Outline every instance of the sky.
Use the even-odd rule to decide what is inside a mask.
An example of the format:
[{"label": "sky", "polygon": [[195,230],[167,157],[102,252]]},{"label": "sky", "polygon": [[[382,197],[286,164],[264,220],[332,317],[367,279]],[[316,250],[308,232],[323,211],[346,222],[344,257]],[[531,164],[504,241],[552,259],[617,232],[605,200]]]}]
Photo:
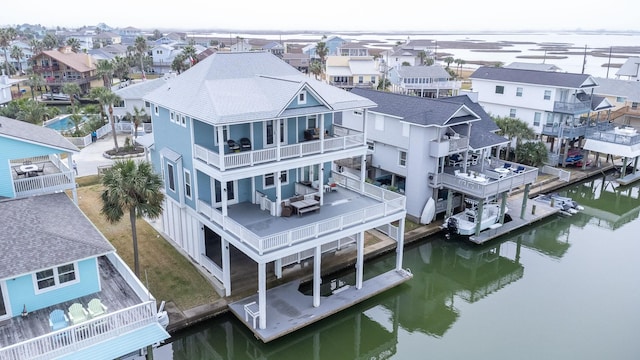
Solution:
[{"label": "sky", "polygon": [[280,0],[222,1],[183,0],[175,2],[140,0],[109,0],[105,2],[88,2],[84,0],[69,0],[57,1],[33,0],[29,2],[17,1],[4,1],[0,8],[0,27],[22,24],[40,24],[47,27],[57,26],[71,28],[104,23],[112,27],[132,27],[151,30],[255,30],[274,31],[371,31],[375,32],[400,31],[454,31],[458,32],[477,31],[578,30],[640,31],[640,23],[637,19],[637,0],[620,0],[612,3],[590,0],[538,0],[534,1],[490,0],[411,1],[331,0],[307,1]]}]

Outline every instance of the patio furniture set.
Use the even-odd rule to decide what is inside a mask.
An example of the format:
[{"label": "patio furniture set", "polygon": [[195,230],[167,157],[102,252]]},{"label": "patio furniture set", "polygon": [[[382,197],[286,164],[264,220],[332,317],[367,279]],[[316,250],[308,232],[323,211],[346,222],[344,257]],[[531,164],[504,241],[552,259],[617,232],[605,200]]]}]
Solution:
[{"label": "patio furniture set", "polygon": [[39,165],[34,164],[30,161],[24,161],[22,165],[16,166],[12,166],[18,177],[22,176],[27,177],[31,177],[38,176],[38,174],[43,174],[45,164],[43,163]]},{"label": "patio furniture set", "polygon": [[105,314],[108,308],[97,298],[94,299],[90,300],[86,309],[79,303],[73,303],[68,310],[68,316],[62,309],[57,309],[52,311],[49,316],[49,322],[51,330],[54,331],[65,328],[70,325],[76,325]]}]

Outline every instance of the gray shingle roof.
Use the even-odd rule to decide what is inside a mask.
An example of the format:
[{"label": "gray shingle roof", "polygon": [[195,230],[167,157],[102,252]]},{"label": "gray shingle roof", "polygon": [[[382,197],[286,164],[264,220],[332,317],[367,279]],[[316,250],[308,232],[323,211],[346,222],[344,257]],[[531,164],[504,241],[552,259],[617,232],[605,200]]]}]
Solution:
[{"label": "gray shingle roof", "polygon": [[0,116],[0,137],[4,137],[18,139],[37,143],[65,151],[79,152],[79,149],[56,131],[46,127],[34,125],[29,123]]},{"label": "gray shingle roof", "polygon": [[640,77],[640,57],[629,57],[625,62],[617,71],[616,74],[617,76],[621,76]]},{"label": "gray shingle roof", "polygon": [[274,55],[268,52],[224,53],[219,52],[208,57],[196,65],[144,97],[144,99],[159,105],[214,124],[255,121],[279,117],[286,107],[301,90],[306,88],[326,104],[327,111],[337,111],[375,106],[372,102],[354,94],[318,81],[300,72]]},{"label": "gray shingle roof", "polygon": [[625,97],[628,102],[640,102],[640,81],[614,79],[596,78],[600,86],[594,90],[594,93],[606,96]]},{"label": "gray shingle roof", "polygon": [[509,68],[487,67],[481,67],[470,75],[470,79],[478,79],[527,84],[542,85],[574,89],[597,86],[598,85],[594,78],[587,74],[566,73]]},{"label": "gray shingle roof", "polygon": [[19,199],[14,199],[0,202],[0,211],[3,215],[0,219],[0,250],[0,279],[17,276],[86,258],[102,255],[114,251],[113,247],[86,217],[64,192]]},{"label": "gray shingle roof", "polygon": [[451,77],[451,76],[442,66],[436,65],[430,66],[403,66],[397,69],[399,75],[404,78],[420,78],[443,79],[447,79]]},{"label": "gray shingle roof", "polygon": [[370,99],[378,106],[370,111],[396,116],[401,118],[405,121],[424,126],[448,126],[463,121],[479,120],[479,117],[472,113],[467,107],[460,103],[448,102],[441,99],[433,99],[392,93],[360,88],[355,88],[350,92]]}]

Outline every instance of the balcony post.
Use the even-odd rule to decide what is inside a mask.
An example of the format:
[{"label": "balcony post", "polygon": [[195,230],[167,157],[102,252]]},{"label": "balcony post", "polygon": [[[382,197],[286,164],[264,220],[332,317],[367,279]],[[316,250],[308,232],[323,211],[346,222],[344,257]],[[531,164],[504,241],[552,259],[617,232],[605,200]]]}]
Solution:
[{"label": "balcony post", "polygon": [[357,257],[355,266],[356,268],[356,289],[360,290],[363,285],[363,270],[364,262],[363,258],[364,250],[364,232],[360,232],[356,234]]},{"label": "balcony post", "polygon": [[320,296],[321,274],[321,257],[322,253],[320,244],[314,248],[314,257],[313,262],[314,266],[313,273],[313,306],[317,308],[320,306]]},{"label": "balcony post", "polygon": [[219,142],[218,140],[218,154],[219,154],[218,158],[220,163],[218,164],[221,171],[225,171],[225,162],[224,141],[224,137],[223,126],[218,126],[217,129]]},{"label": "balcony post", "polygon": [[319,126],[320,132],[319,136],[320,142],[320,153],[324,153],[325,132],[324,121],[324,112],[323,114],[319,114],[320,128]]},{"label": "balcony post", "polygon": [[396,249],[396,270],[401,270],[402,268],[404,248],[404,237],[405,227],[404,218],[399,221],[397,240]]}]

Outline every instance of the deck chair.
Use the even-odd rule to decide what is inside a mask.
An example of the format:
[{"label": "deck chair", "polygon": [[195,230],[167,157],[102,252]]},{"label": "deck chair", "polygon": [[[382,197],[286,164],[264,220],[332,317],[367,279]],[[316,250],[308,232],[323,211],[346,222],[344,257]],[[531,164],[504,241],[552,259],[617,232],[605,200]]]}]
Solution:
[{"label": "deck chair", "polygon": [[69,318],[71,322],[75,325],[88,320],[89,319],[89,315],[88,313],[80,303],[73,303],[69,308]]},{"label": "deck chair", "polygon": [[20,167],[13,167],[13,168],[17,175],[17,177],[24,176],[27,174],[23,171],[18,168]]},{"label": "deck chair", "polygon": [[250,151],[251,149],[251,142],[249,138],[241,138],[240,141],[241,151]]},{"label": "deck chair", "polygon": [[516,173],[521,173],[525,171],[525,167],[521,165],[520,165],[516,168],[517,169],[513,171]]},{"label": "deck chair", "polygon": [[49,322],[51,330],[54,331],[67,327],[68,325],[69,320],[63,310],[57,309],[51,312],[49,316]]},{"label": "deck chair", "polygon": [[97,298],[93,298],[95,299],[90,300],[88,304],[88,309],[89,315],[93,318],[97,317],[106,313],[107,309],[107,307],[101,303],[101,300]]},{"label": "deck chair", "polygon": [[233,140],[232,139],[228,139],[227,142],[229,150],[229,151],[234,152],[240,151],[240,145]]},{"label": "deck chair", "polygon": [[38,165],[38,168],[37,173],[43,174],[45,165],[45,163],[41,163],[43,164]]}]

